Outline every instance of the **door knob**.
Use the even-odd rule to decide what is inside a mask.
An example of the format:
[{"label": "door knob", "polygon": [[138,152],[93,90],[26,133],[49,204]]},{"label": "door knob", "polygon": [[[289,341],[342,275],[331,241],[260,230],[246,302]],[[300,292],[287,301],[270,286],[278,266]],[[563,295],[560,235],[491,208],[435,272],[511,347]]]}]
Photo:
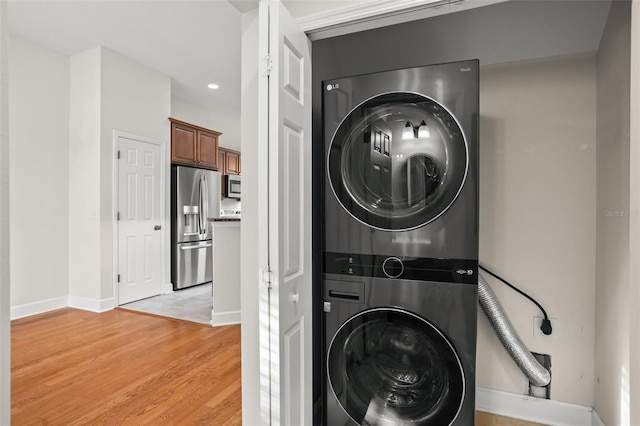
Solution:
[{"label": "door knob", "polygon": [[161,228],[161,225],[155,225],[154,228],[154,230],[161,230],[162,226]]},{"label": "door knob", "polygon": [[290,297],[291,302],[294,302],[292,303],[297,304],[299,301],[299,293],[296,292],[296,293],[291,294]]}]

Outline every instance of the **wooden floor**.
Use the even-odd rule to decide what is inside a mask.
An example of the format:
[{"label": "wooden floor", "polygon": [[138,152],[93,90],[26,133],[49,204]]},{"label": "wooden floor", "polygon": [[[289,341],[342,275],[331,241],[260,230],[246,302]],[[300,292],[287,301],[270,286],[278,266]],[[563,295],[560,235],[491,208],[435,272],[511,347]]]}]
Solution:
[{"label": "wooden floor", "polygon": [[476,426],[545,426],[538,423],[534,423],[522,420],[505,417],[482,412],[476,412]]},{"label": "wooden floor", "polygon": [[12,322],[12,425],[186,425],[241,425],[240,326],[216,327],[118,310],[98,314],[72,309],[64,309]]},{"label": "wooden floor", "polygon": [[[216,327],[117,309],[100,314],[72,309],[64,309],[12,322],[12,425],[241,425],[240,333],[240,326]],[[475,426],[533,426],[533,423],[478,412]]]}]

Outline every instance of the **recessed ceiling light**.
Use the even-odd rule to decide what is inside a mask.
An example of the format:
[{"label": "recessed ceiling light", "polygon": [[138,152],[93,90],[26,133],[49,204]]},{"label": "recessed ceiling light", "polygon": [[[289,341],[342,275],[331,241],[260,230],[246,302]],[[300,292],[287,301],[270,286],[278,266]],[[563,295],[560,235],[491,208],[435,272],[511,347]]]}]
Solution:
[{"label": "recessed ceiling light", "polygon": [[212,84],[208,84],[208,88],[213,89],[218,89],[219,87],[219,85],[214,83],[210,83]]}]

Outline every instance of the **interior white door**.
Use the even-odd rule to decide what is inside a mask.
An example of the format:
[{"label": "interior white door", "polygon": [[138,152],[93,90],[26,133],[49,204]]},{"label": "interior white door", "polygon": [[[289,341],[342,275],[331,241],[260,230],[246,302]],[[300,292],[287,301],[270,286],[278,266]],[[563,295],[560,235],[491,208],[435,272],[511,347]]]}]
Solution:
[{"label": "interior white door", "polygon": [[117,142],[119,151],[118,166],[118,203],[117,207],[118,227],[118,305],[123,304],[160,294],[162,287],[162,243],[161,176],[162,165],[161,156],[161,146],[156,143],[126,136],[118,135]]},{"label": "interior white door", "polygon": [[263,271],[263,284],[260,297],[261,325],[261,402],[263,423],[274,425],[310,425],[312,421],[312,379],[311,234],[311,86],[310,41],[279,0],[260,0],[260,53],[265,63],[260,82],[260,158],[263,163],[260,169],[261,194],[267,193],[268,217],[259,223],[261,248],[260,260]]}]

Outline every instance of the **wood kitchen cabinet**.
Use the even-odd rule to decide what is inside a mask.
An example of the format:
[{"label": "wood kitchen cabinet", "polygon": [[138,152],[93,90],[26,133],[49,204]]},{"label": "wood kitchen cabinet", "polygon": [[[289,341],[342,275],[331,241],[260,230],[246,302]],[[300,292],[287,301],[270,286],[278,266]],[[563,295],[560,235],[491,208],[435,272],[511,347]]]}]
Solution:
[{"label": "wood kitchen cabinet", "polygon": [[221,133],[174,119],[170,117],[171,125],[171,162],[175,164],[185,165],[216,170],[218,170],[220,166],[218,159],[219,154],[218,139]]},{"label": "wood kitchen cabinet", "polygon": [[225,173],[228,174],[241,175],[240,160],[240,152],[235,151],[226,149],[225,158]]},{"label": "wood kitchen cabinet", "polygon": [[220,147],[218,153],[218,159],[219,171],[224,175],[241,175],[241,156],[240,152]]},{"label": "wood kitchen cabinet", "polygon": [[218,152],[218,162],[217,160],[218,167],[218,171],[223,175],[225,174],[224,167],[226,156],[226,151],[223,147],[219,147]]},{"label": "wood kitchen cabinet", "polygon": [[225,185],[226,185],[224,177],[226,175],[241,175],[241,156],[240,152],[233,150],[221,147],[219,147],[218,154],[218,160],[219,170],[223,177],[222,182],[221,191],[221,195],[225,198]]}]

